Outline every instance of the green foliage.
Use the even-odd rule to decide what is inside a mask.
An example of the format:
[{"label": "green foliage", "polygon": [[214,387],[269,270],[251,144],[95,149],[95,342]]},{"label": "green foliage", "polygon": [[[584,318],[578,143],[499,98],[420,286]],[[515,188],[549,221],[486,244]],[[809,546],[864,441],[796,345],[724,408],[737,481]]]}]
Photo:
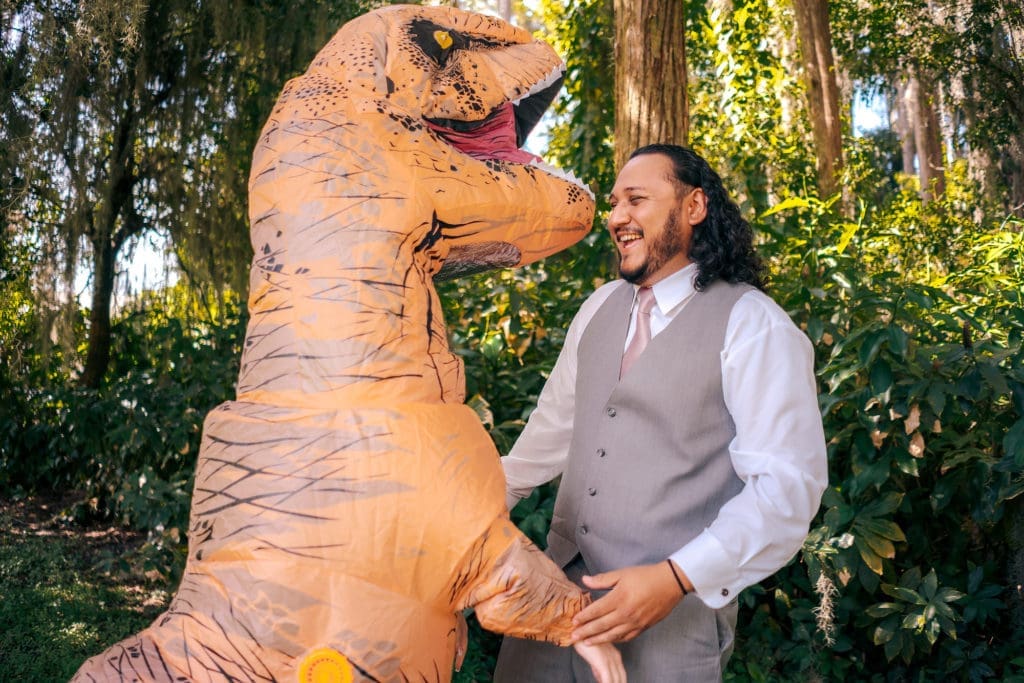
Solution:
[{"label": "green foliage", "polygon": [[465,362],[468,401],[477,411],[502,453],[507,452],[535,405],[536,399],[564,341],[564,334],[579,304],[588,293],[605,281],[601,277],[582,278],[581,274],[595,271],[595,244],[603,235],[595,231],[577,246],[543,263],[515,270],[505,270],[481,274],[474,277],[442,283],[439,287],[452,346]]},{"label": "green foliage", "polygon": [[11,387],[11,398],[19,409],[5,416],[0,426],[0,484],[12,491],[42,489],[81,491],[85,502],[79,512],[87,516],[98,515],[151,533],[142,566],[174,576],[181,569],[191,492],[191,478],[206,413],[218,403],[233,398],[244,324],[238,302],[230,298],[209,311],[218,317],[202,322],[197,309],[189,310],[184,288],[171,291],[180,298],[165,301],[152,296],[116,320],[115,371],[112,379],[96,391],[60,382],[47,387]]},{"label": "green foliage", "polygon": [[[958,187],[944,201],[924,207],[898,192],[887,205],[864,207],[856,224],[837,219],[818,201],[792,197],[764,217],[776,239],[765,246],[777,266],[773,294],[807,332],[817,348],[822,407],[829,449],[831,486],[823,502],[824,513],[806,541],[802,558],[819,594],[838,587],[838,597],[824,610],[797,564],[774,577],[775,597],[753,590],[733,672],[740,680],[760,670],[757,680],[787,680],[810,670],[827,679],[840,675],[861,680],[973,680],[1020,675],[1010,657],[1024,637],[1009,610],[1014,556],[1012,529],[1022,518],[1014,499],[1024,490],[1024,461],[1021,438],[1024,428],[1024,306],[1024,280],[1019,262],[1024,243],[1019,223],[971,225],[967,219],[975,204],[969,187]],[[778,595],[785,595],[787,609],[778,609]],[[809,619],[816,609],[821,631]]]},{"label": "green foliage", "polygon": [[612,62],[614,35],[612,0],[583,0],[576,2],[564,2],[560,0],[544,0],[541,4],[548,31],[539,37],[550,42],[566,61],[565,95],[554,104],[554,121],[551,127],[548,154],[558,165],[570,168],[593,187],[598,196],[599,207],[606,208],[605,197],[613,185],[615,174],[612,136],[615,115],[614,102],[614,66]]},{"label": "green foliage", "polygon": [[813,190],[816,180],[815,159],[809,123],[801,106],[803,89],[792,52],[785,49],[793,21],[791,7],[776,0],[743,0],[733,3],[692,3],[688,5],[687,58],[693,74],[690,84],[691,105],[690,143],[727,181],[738,202],[747,210],[759,213],[769,208],[770,197],[784,187],[800,195]]}]

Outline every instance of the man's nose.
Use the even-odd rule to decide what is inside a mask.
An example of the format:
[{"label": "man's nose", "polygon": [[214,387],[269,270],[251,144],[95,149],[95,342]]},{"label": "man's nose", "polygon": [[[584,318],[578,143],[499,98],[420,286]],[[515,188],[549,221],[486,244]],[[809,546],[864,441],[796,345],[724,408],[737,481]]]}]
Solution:
[{"label": "man's nose", "polygon": [[628,212],[622,203],[612,206],[609,212],[607,222],[609,227],[613,227],[625,224],[628,220]]}]

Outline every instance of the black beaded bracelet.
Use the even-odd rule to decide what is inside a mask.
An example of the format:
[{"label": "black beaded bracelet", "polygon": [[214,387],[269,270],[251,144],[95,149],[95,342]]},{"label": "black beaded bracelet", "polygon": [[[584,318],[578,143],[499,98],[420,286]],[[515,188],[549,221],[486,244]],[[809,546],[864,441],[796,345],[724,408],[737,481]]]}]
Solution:
[{"label": "black beaded bracelet", "polygon": [[684,597],[689,593],[685,588],[670,558],[666,560],[666,561],[669,566],[673,576],[675,579]]}]

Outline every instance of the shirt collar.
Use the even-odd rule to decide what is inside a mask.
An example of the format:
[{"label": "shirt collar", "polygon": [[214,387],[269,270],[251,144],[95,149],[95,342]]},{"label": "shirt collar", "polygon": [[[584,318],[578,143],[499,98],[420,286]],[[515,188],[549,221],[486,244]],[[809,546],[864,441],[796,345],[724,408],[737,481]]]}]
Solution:
[{"label": "shirt collar", "polygon": [[[698,272],[698,264],[691,263],[661,280],[651,287],[655,296],[657,307],[662,314],[669,315],[676,308],[691,297],[695,292],[694,281]],[[640,286],[634,285],[634,303]]]}]

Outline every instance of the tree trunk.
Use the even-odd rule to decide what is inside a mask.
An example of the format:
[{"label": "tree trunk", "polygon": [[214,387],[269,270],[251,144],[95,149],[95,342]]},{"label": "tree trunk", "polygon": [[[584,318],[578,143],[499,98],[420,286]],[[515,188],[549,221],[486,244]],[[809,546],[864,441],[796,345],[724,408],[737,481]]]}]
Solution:
[{"label": "tree trunk", "polygon": [[799,37],[808,104],[816,147],[818,186],[820,196],[825,199],[838,191],[838,173],[842,165],[842,134],[840,117],[839,92],[832,49],[827,0],[793,0]]},{"label": "tree trunk", "polygon": [[79,381],[81,386],[94,389],[99,388],[109,364],[111,339],[110,314],[115,277],[116,254],[110,239],[105,237],[93,241],[92,301],[90,311],[86,363]]},{"label": "tree trunk", "polygon": [[908,87],[908,96],[912,117],[918,163],[917,170],[920,182],[920,195],[922,202],[926,203],[943,195],[945,190],[944,159],[937,111],[932,93],[916,75],[911,77]]},{"label": "tree trunk", "polygon": [[907,175],[915,175],[916,146],[911,105],[912,97],[909,82],[903,79],[898,79],[896,85],[896,96],[893,111],[892,123],[901,144],[901,164],[902,172]]},{"label": "tree trunk", "polygon": [[512,22],[512,4],[511,0],[498,0],[498,13],[501,18],[508,22]]},{"label": "tree trunk", "polygon": [[616,167],[621,168],[633,150],[646,144],[657,143],[688,144],[688,110],[685,32],[685,3],[675,0],[615,0],[615,153]]},{"label": "tree trunk", "polygon": [[114,140],[112,157],[109,161],[109,179],[106,196],[99,206],[98,216],[90,231],[90,240],[93,252],[93,286],[86,363],[79,381],[82,386],[94,389],[100,387],[110,360],[111,328],[110,324],[112,297],[116,274],[117,255],[125,241],[142,230],[141,221],[133,206],[133,189],[137,180],[133,152],[136,136],[136,112],[132,109],[119,122]]},{"label": "tree trunk", "polygon": [[1007,145],[1003,158],[1003,170],[1006,178],[1009,194],[1009,205],[1008,210],[1015,216],[1024,218],[1024,134],[1018,133],[1012,137]]}]

